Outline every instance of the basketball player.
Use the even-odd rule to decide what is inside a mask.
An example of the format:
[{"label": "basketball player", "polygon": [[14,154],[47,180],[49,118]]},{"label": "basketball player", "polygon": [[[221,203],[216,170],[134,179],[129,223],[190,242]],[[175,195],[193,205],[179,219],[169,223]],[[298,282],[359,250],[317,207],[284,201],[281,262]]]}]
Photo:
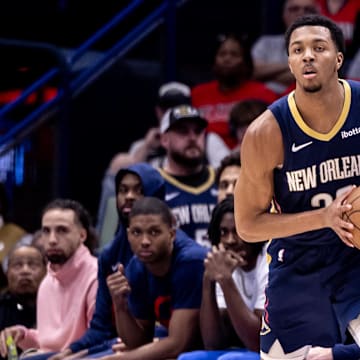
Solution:
[{"label": "basketball player", "polygon": [[[342,31],[329,19],[316,15],[309,15],[300,18],[291,25],[285,35],[289,66],[296,80],[296,89],[287,96],[278,100],[253,122],[247,130],[241,150],[242,165],[235,190],[236,229],[242,238],[250,242],[256,242],[266,238],[272,238],[268,251],[270,256],[269,283],[266,293],[267,297],[261,332],[261,359],[296,359],[319,360],[360,359],[360,319],[360,251],[354,248],[351,242],[353,225],[342,219],[342,213],[352,207],[345,200],[355,185],[360,185],[360,83],[338,79],[338,71],[343,63],[344,43]],[[276,214],[267,211],[273,198],[278,210]],[[344,345],[349,331],[352,336],[352,345]]]}]

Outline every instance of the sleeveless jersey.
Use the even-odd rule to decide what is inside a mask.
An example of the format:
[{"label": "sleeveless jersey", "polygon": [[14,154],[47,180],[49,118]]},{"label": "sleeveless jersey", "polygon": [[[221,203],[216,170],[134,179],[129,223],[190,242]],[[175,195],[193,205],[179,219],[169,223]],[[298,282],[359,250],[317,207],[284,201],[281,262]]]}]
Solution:
[{"label": "sleeveless jersey", "polygon": [[201,185],[196,187],[183,184],[174,177],[167,173],[162,169],[158,169],[165,181],[166,192],[165,197],[165,201],[171,210],[177,221],[178,227],[184,231],[188,236],[196,240],[199,244],[208,247],[212,246],[207,236],[207,231],[211,216],[212,211],[217,202],[217,191],[215,183],[215,172],[213,168],[209,167],[209,175],[206,181]]},{"label": "sleeveless jersey", "polygon": [[[323,134],[311,129],[303,120],[296,106],[294,98],[294,92],[278,100],[269,107],[276,119],[280,127],[282,135],[284,148],[284,162],[282,168],[274,171],[274,186],[275,202],[280,212],[285,213],[295,213],[325,207],[330,203],[350,185],[360,185],[360,82],[339,80],[344,85],[345,99],[342,111],[336,123],[329,133]],[[334,231],[329,228],[325,228],[288,237],[283,240],[295,245],[318,245],[336,243],[340,240]]]}]

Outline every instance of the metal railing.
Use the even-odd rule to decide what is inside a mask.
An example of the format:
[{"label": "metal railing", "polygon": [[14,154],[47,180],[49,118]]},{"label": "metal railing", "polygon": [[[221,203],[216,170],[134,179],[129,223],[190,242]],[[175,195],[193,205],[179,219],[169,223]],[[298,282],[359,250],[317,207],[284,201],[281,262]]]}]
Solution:
[{"label": "metal railing", "polygon": [[79,94],[114,63],[137,44],[160,24],[165,21],[167,37],[167,57],[166,76],[168,80],[175,75],[175,30],[176,8],[184,4],[185,0],[166,0],[162,2],[130,31],[122,37],[111,47],[102,54],[94,63],[76,74],[72,74],[72,70],[76,64],[96,42],[105,36],[116,26],[123,21],[142,4],[145,0],[135,0],[130,3],[77,49],[73,53],[67,60],[61,50],[51,45],[0,39],[0,47],[15,46],[41,49],[52,54],[57,62],[57,67],[52,68],[22,92],[18,98],[0,109],[0,121],[7,118],[12,111],[23,104],[29,96],[59,75],[60,82],[57,94],[54,98],[40,105],[23,119],[19,121],[0,137],[0,156],[18,144],[31,134],[42,124],[62,107],[65,115],[70,100]]}]

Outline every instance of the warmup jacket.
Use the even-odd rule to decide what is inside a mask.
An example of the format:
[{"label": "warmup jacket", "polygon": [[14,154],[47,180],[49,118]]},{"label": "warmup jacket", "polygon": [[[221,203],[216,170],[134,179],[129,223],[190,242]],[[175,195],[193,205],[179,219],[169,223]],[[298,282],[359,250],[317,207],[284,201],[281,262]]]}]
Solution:
[{"label": "warmup jacket", "polygon": [[[126,229],[124,225],[120,220],[117,232],[113,240],[105,246],[98,258],[98,289],[96,297],[96,308],[89,328],[79,340],[74,342],[69,346],[73,353],[83,349],[90,348],[101,344],[118,336],[116,329],[111,296],[106,281],[106,277],[117,270],[117,265],[120,263],[126,266],[132,256],[132,252],[128,241]],[[165,187],[163,179],[157,170],[147,163],[138,163],[125,169],[121,169],[117,174],[115,178],[116,192],[118,191],[118,186],[124,175],[130,172],[139,176],[142,182],[144,196],[152,196],[157,197],[163,200],[165,193]],[[100,351],[97,346],[93,352]]]}]

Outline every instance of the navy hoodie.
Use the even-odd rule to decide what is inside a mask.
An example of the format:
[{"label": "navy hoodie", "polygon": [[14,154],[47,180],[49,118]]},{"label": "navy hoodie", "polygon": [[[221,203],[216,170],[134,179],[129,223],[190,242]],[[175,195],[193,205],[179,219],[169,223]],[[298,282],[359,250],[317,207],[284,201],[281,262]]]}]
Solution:
[{"label": "navy hoodie", "polygon": [[[69,346],[73,353],[77,351],[99,345],[118,336],[117,333],[112,308],[112,302],[110,293],[107,286],[106,280],[107,276],[117,270],[117,264],[122,263],[125,267],[132,256],[132,252],[128,241],[126,229],[124,225],[120,221],[118,229],[114,238],[110,243],[106,245],[100,254],[98,260],[98,287],[95,311],[89,328],[81,338]],[[147,163],[138,163],[119,171],[115,177],[116,193],[118,190],[118,185],[125,174],[129,173],[133,173],[139,176],[142,182],[144,196],[154,196],[163,200],[165,193],[165,187],[163,178],[158,171]],[[179,232],[179,236],[187,236],[183,233]]]}]

